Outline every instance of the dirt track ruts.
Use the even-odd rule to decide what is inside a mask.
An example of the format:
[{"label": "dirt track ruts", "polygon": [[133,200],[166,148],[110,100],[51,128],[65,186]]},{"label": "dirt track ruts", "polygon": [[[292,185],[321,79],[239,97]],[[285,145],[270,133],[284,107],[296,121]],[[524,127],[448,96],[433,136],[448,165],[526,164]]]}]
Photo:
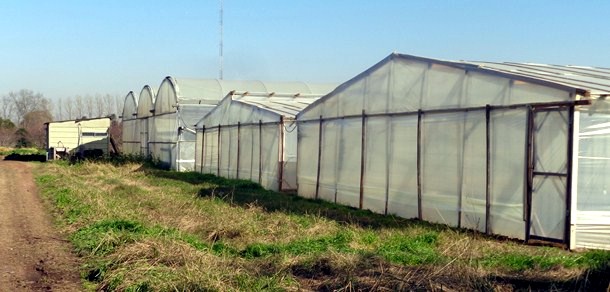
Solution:
[{"label": "dirt track ruts", "polygon": [[40,198],[33,180],[31,165],[25,162],[7,161],[0,160],[0,291],[82,291],[82,286],[78,274],[78,262],[76,257],[70,253],[70,244],[62,238],[54,228],[50,216],[46,211]]}]

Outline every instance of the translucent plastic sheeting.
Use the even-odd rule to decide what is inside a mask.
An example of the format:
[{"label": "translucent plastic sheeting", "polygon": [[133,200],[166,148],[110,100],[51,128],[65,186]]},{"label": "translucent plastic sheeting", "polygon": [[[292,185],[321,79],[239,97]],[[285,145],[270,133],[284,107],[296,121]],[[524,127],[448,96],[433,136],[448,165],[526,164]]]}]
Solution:
[{"label": "translucent plastic sheeting", "polygon": [[279,190],[278,176],[279,178],[279,140],[280,136],[277,124],[268,124],[262,126],[262,145],[261,143],[262,153],[261,161],[262,167],[262,174],[261,185],[267,189],[275,190]]},{"label": "translucent plastic sheeting", "polygon": [[140,150],[140,143],[138,125],[138,120],[134,119],[129,120],[122,120],[122,152],[126,154],[139,154]]},{"label": "translucent plastic sheeting", "polygon": [[140,155],[144,156],[148,156],[150,153],[148,144],[149,142],[150,124],[150,119],[148,118],[137,119],[139,132],[140,146]]},{"label": "translucent plastic sheeting", "polygon": [[[423,114],[422,119],[421,172],[422,192],[422,214],[424,220],[484,231],[486,224],[486,124],[485,111],[444,114]],[[408,218],[418,217],[417,152],[417,115],[403,116],[374,116],[365,118],[365,137],[363,187],[363,208],[380,213],[394,214]],[[490,114],[490,232],[516,238],[524,238],[525,151],[526,110],[499,110]],[[322,131],[319,190],[317,196],[321,199],[359,208],[362,118],[337,119],[322,122]],[[318,161],[319,122],[304,122],[299,125],[299,168],[298,172],[299,194],[305,197],[315,198]]]},{"label": "translucent plastic sheeting", "polygon": [[[394,117],[390,119],[389,140],[389,156],[387,157],[389,178],[388,192],[387,213],[397,215],[406,218],[418,218],[418,212],[417,171],[417,127],[418,119],[416,115],[410,116]],[[374,156],[367,152],[369,157]]]},{"label": "translucent plastic sheeting", "polygon": [[322,150],[320,162],[320,169],[319,198],[325,200],[354,207],[359,207],[360,189],[359,191],[360,179],[361,135],[362,123],[361,119],[353,119],[348,119],[328,121],[323,123],[322,142]]},{"label": "translucent plastic sheeting", "polygon": [[279,123],[274,124],[252,125],[246,125],[239,128],[235,126],[220,127],[220,141],[217,127],[205,130],[205,134],[199,132],[199,136],[206,135],[203,143],[202,168],[203,173],[213,173],[223,177],[244,179],[248,179],[259,183],[266,189],[279,190]]},{"label": "translucent plastic sheeting", "polygon": [[576,203],[577,213],[572,222],[575,229],[575,243],[577,247],[610,249],[610,111],[610,102],[600,101],[589,109],[579,112],[578,151],[578,171]]},{"label": "translucent plastic sheeting", "polygon": [[163,166],[175,169],[177,156],[176,147],[178,136],[177,113],[170,114],[156,115],[151,118],[152,122],[152,131],[150,137],[150,149],[152,157],[158,159]]},{"label": "translucent plastic sheeting", "polygon": [[512,238],[525,239],[525,216],[524,203],[525,193],[526,139],[527,113],[525,109],[507,110],[491,111],[490,120],[490,232],[494,234],[501,234]]},{"label": "translucent plastic sheeting", "polygon": [[203,131],[197,131],[196,134],[195,151],[195,155],[194,170],[198,172],[203,172],[204,157],[204,153],[205,149],[203,147],[203,137],[204,139]]},{"label": "translucent plastic sheeting", "polygon": [[308,198],[315,198],[317,177],[318,162],[319,124],[318,122],[308,122],[304,123],[299,123],[298,136],[298,145],[297,182],[299,195]]},{"label": "translucent plastic sheeting", "polygon": [[530,235],[561,240],[565,240],[565,221],[567,205],[567,178],[568,154],[567,150],[568,142],[568,111],[564,109],[547,109],[543,110],[534,110],[533,115],[534,126],[533,131],[533,157],[534,161],[533,178],[533,183],[531,195],[531,214]]},{"label": "translucent plastic sheeting", "polygon": [[206,129],[205,132],[200,132],[197,134],[201,133],[200,135],[204,136],[202,142],[203,146],[202,163],[202,173],[212,173],[217,175],[219,174],[218,167],[218,129]]},{"label": "translucent plastic sheeting", "polygon": [[572,91],[568,89],[560,89],[521,80],[516,80],[492,70],[480,68],[473,70],[473,64],[457,62],[449,62],[397,54],[393,54],[351,80],[341,85],[335,90],[301,112],[298,116],[299,120],[315,119],[321,115],[325,118],[338,117],[349,115],[359,115],[364,109],[368,114],[379,113],[403,112],[423,110],[457,108],[491,105],[507,105],[511,104],[562,101],[570,101]]},{"label": "translucent plastic sheeting", "polygon": [[546,176],[534,176],[533,181],[531,216],[530,234],[547,238],[560,239],[564,239],[566,203],[566,177]]},{"label": "translucent plastic sheeting", "polygon": [[460,226],[485,231],[485,189],[486,185],[485,176],[486,168],[485,129],[485,111],[447,114],[424,115],[422,129],[422,215],[424,220],[455,226]]},{"label": "translucent plastic sheeting", "polygon": [[297,143],[298,135],[297,126],[296,122],[292,121],[290,122],[286,122],[284,126],[284,144],[285,142],[284,151],[284,175],[282,184],[282,189],[287,190],[297,190]]}]

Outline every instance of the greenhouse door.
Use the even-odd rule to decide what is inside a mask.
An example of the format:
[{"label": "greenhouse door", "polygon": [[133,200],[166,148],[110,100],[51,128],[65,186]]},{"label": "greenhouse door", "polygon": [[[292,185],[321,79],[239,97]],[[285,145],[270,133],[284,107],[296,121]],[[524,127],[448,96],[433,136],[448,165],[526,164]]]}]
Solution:
[{"label": "greenhouse door", "polygon": [[529,209],[527,229],[528,239],[535,239],[562,243],[566,243],[566,217],[568,209],[567,205],[569,170],[568,147],[570,141],[569,136],[569,117],[570,113],[566,107],[556,107],[552,108],[533,109],[530,116],[529,149],[528,197],[527,197]]}]

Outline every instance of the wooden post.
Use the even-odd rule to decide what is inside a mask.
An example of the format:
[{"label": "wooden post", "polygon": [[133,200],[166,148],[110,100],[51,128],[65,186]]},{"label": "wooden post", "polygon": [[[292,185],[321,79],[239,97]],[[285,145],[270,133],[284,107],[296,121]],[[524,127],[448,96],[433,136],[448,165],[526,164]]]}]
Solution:
[{"label": "wooden post", "polygon": [[237,164],[236,174],[236,178],[239,179],[240,161],[240,148],[241,142],[240,140],[241,124],[242,123],[238,122],[237,129]]},{"label": "wooden post", "polygon": [[259,175],[258,180],[259,184],[262,184],[262,142],[262,120],[259,120]]},{"label": "wooden post", "polygon": [[364,188],[365,163],[366,129],[366,117],[365,110],[362,110],[362,118],[361,141],[361,155],[360,178],[360,183],[359,204],[359,208],[363,210]]},{"label": "wooden post", "polygon": [[202,129],[202,138],[201,149],[202,147],[201,154],[201,162],[200,172],[203,173],[204,166],[205,160],[205,126],[203,126]]},{"label": "wooden post", "polygon": [[280,115],[279,128],[279,141],[278,145],[279,159],[278,180],[278,189],[281,193],[282,189],[282,187],[284,172],[284,121],[284,117]]},{"label": "wooden post", "polygon": [[320,179],[321,165],[322,146],[323,128],[323,119],[322,115],[320,115],[319,120],[319,131],[318,150],[317,169],[316,186],[315,195],[315,199],[319,198]]},{"label": "wooden post", "polygon": [[485,233],[490,235],[490,208],[491,204],[490,197],[491,193],[490,186],[490,146],[491,148],[490,139],[490,123],[491,107],[488,103],[486,106],[486,191],[486,199],[485,222]]},{"label": "wooden post", "polygon": [[571,233],[570,231],[572,214],[571,215],[572,189],[573,180],[572,182],[573,172],[573,160],[574,142],[574,111],[575,109],[573,105],[569,107],[568,114],[568,133],[567,166],[566,189],[566,201],[565,224],[565,228],[564,243],[566,244],[566,248],[570,249]]},{"label": "wooden post", "polygon": [[525,223],[525,242],[528,242],[530,238],[531,220],[531,205],[532,199],[533,177],[534,162],[533,158],[534,128],[535,125],[534,120],[535,118],[534,111],[531,106],[527,106],[527,119],[526,138],[527,136],[526,151],[526,195],[524,207]]},{"label": "wooden post", "polygon": [[221,152],[221,126],[219,123],[218,128],[217,147],[217,155],[218,159],[217,164],[217,175],[220,176],[220,170]]},{"label": "wooden post", "polygon": [[422,212],[422,196],[421,165],[421,154],[422,156],[421,147],[422,140],[421,129],[421,125],[423,116],[423,112],[420,108],[418,111],[417,134],[417,188],[418,196],[417,200],[418,206],[418,217],[421,221],[423,219]]}]

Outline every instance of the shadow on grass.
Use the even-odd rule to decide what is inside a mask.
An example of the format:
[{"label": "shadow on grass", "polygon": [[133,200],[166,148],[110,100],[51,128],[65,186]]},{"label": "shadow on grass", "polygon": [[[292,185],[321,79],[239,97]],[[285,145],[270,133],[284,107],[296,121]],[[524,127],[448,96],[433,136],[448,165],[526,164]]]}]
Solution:
[{"label": "shadow on grass", "polygon": [[374,213],[368,210],[363,210],[319,200],[303,198],[298,196],[294,193],[280,193],[263,189],[259,184],[245,180],[227,179],[211,174],[205,174],[194,172],[185,172],[167,171],[143,167],[141,170],[152,176],[186,182],[194,185],[205,184],[206,186],[200,189],[197,195],[201,197],[217,197],[235,205],[246,206],[254,204],[261,207],[267,212],[281,212],[300,215],[308,214],[321,216],[341,223],[352,224],[368,228],[404,228],[414,225],[430,227],[439,231],[450,228],[444,225],[427,223],[416,219],[406,219],[391,215],[385,215]]},{"label": "shadow on grass", "polygon": [[345,287],[350,287],[356,291],[390,290],[395,291],[505,291],[607,291],[610,280],[609,276],[610,270],[609,266],[593,268],[585,272],[580,276],[565,280],[560,280],[532,275],[501,276],[495,275],[482,275],[475,270],[464,269],[460,266],[448,266],[440,272],[436,266],[416,265],[404,266],[388,264],[383,258],[373,254],[360,254],[353,266],[347,267],[336,266],[333,261],[323,257],[311,262],[297,262],[290,267],[291,273],[307,286],[318,291],[334,291],[341,290]]}]

